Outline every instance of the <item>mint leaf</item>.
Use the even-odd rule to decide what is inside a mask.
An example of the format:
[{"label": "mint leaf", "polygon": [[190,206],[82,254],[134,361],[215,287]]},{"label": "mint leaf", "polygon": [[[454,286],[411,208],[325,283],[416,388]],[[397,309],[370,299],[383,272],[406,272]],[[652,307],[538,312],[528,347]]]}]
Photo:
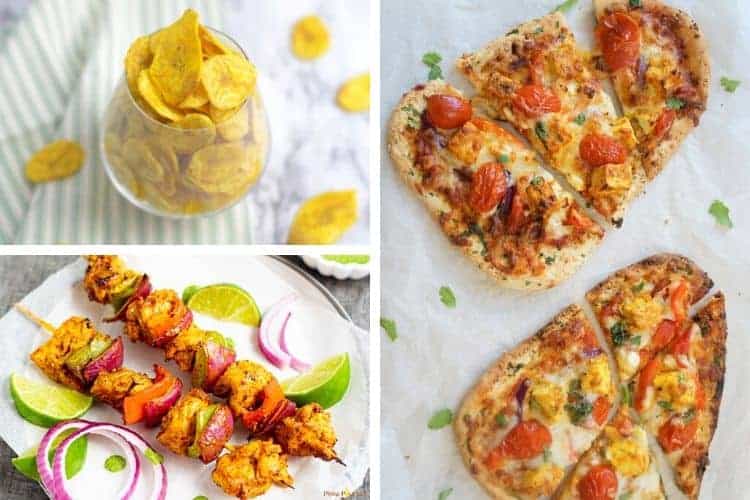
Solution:
[{"label": "mint leaf", "polygon": [[423,55],[422,61],[425,65],[430,66],[437,65],[442,61],[442,57],[438,53],[434,52],[428,52]]},{"label": "mint leaf", "polygon": [[380,321],[380,325],[385,331],[387,335],[391,341],[395,341],[398,337],[396,325],[395,321],[387,318],[381,317]]},{"label": "mint leaf", "polygon": [[741,83],[740,80],[736,80],[725,77],[721,77],[720,83],[724,90],[730,93],[733,93]]},{"label": "mint leaf", "polygon": [[428,75],[428,79],[431,80],[442,79],[443,75],[440,66],[434,65],[436,66],[431,66]]},{"label": "mint leaf", "polygon": [[570,11],[571,8],[576,5],[578,0],[566,0],[555,8],[553,12],[562,12],[564,13]]},{"label": "mint leaf", "polygon": [[122,456],[114,454],[110,456],[105,460],[104,464],[104,468],[108,471],[114,473],[118,472],[124,469],[127,464],[126,459]]},{"label": "mint leaf", "polygon": [[722,201],[718,200],[714,200],[709,208],[709,213],[714,216],[717,223],[728,228],[732,228],[733,224],[730,218],[729,213],[729,209]]},{"label": "mint leaf", "polygon": [[447,489],[443,490],[438,494],[438,500],[445,500],[450,496],[453,491],[452,487]]},{"label": "mint leaf", "polygon": [[440,429],[450,424],[453,418],[453,414],[451,410],[446,408],[435,412],[428,422],[428,428],[434,430]]},{"label": "mint leaf", "polygon": [[442,303],[446,306],[450,308],[455,308],[456,304],[456,300],[455,296],[449,286],[442,286],[439,290],[440,299]]}]

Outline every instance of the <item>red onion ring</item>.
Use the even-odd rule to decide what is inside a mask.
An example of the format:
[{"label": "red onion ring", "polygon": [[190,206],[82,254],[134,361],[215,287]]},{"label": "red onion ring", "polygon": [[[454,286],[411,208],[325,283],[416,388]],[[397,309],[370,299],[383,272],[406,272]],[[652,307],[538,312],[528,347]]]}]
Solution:
[{"label": "red onion ring", "polygon": [[124,321],[126,312],[129,305],[135,300],[139,298],[144,298],[149,295],[152,289],[148,276],[144,273],[141,277],[135,291],[125,302],[114,315],[103,320],[105,322]]},{"label": "red onion ring", "polygon": [[299,372],[309,371],[312,365],[296,357],[290,350],[286,341],[286,328],[292,313],[289,311],[285,318],[281,329],[280,338],[280,347],[290,358],[290,364],[293,369]]},{"label": "red onion ring", "polygon": [[48,430],[40,442],[36,457],[36,463],[40,478],[42,484],[48,492],[52,492],[54,483],[53,470],[48,461],[49,452],[56,438],[65,432],[72,429],[78,430],[88,426],[87,422],[80,420],[60,422]]},{"label": "red onion ring", "polygon": [[271,340],[272,334],[278,332],[279,328],[276,327],[277,319],[282,313],[287,311],[288,306],[297,299],[297,294],[292,294],[285,297],[272,306],[263,317],[260,326],[258,333],[258,344],[261,351],[268,361],[275,365],[277,368],[284,369],[290,365],[291,357],[285,352],[284,352],[276,342]]},{"label": "red onion ring", "polygon": [[519,420],[522,420],[523,404],[525,397],[530,385],[529,379],[523,379],[523,380],[516,391],[515,397],[518,404],[517,413]]}]

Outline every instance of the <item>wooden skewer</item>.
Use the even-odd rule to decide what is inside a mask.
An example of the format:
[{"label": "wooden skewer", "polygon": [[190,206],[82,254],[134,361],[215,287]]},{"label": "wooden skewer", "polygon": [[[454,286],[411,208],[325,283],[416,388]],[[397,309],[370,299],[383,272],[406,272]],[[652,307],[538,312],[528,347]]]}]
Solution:
[{"label": "wooden skewer", "polygon": [[52,325],[44,320],[29,309],[20,303],[16,303],[14,307],[25,316],[30,320],[35,323],[50,334],[54,334],[56,328]]}]

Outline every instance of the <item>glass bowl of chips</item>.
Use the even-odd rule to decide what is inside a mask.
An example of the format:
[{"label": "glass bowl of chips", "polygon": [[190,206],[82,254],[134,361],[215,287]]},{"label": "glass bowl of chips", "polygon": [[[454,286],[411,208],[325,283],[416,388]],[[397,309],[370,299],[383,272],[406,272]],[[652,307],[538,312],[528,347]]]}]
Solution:
[{"label": "glass bowl of chips", "polygon": [[199,24],[197,13],[189,9],[176,23],[154,34],[138,38],[132,45],[125,60],[125,74],[116,89],[105,113],[101,146],[105,167],[111,180],[120,193],[136,206],[157,215],[180,218],[211,214],[226,209],[241,200],[258,181],[267,161],[269,138],[268,121],[256,83],[255,68],[237,43],[222,33]]}]

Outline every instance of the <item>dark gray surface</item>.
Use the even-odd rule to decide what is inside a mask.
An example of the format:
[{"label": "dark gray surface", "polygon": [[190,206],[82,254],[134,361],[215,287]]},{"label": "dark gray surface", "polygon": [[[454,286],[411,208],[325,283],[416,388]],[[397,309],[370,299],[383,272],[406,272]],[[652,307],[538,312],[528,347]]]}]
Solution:
[{"label": "dark gray surface", "polygon": [[[40,285],[48,276],[76,259],[76,256],[1,256],[0,261],[0,316],[4,315],[10,307]],[[366,330],[369,328],[369,278],[356,281],[340,281],[322,276],[316,272],[309,270],[311,274],[323,284],[339,301],[357,325]],[[47,500],[47,496],[42,491],[38,484],[27,479],[13,468],[11,460],[16,454],[0,439],[0,500]],[[363,487],[350,497],[359,500],[369,499],[369,472]],[[301,259],[289,258],[303,269],[307,269]]]}]

